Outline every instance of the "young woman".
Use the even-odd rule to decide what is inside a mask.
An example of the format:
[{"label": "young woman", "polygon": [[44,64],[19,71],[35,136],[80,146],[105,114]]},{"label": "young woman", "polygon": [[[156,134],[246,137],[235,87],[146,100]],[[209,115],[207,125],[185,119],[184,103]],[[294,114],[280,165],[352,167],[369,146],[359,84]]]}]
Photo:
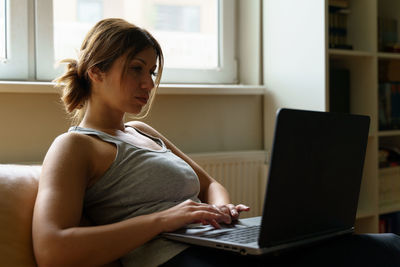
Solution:
[{"label": "young woman", "polygon": [[[153,99],[160,80],[163,64],[162,50],[157,42],[148,32],[121,19],[106,19],[97,23],[87,36],[82,45],[78,61],[68,60],[68,71],[56,81],[63,90],[62,98],[68,112],[78,111],[76,115],[81,115],[79,126],[73,127],[66,133],[56,138],[45,157],[34,214],[33,233],[35,255],[40,266],[98,266],[121,258],[125,264],[134,263],[138,266],[161,264],[184,250],[187,246],[156,237],[162,232],[175,230],[190,223],[200,222],[218,227],[220,222],[229,223],[238,217],[240,212],[250,209],[246,206],[230,204],[229,195],[223,187],[203,171],[200,167],[154,129],[144,123],[136,121],[124,123],[124,113],[145,114]],[[79,226],[83,214],[96,226]]]},{"label": "young woman", "polygon": [[[88,34],[81,47],[78,60],[67,60],[68,66],[67,72],[56,81],[63,90],[62,99],[68,112],[75,112],[79,124],[54,140],[44,160],[33,218],[33,244],[38,266],[99,266],[114,262],[126,266],[234,266],[276,266],[287,265],[331,263],[337,258],[342,263],[353,265],[359,262],[371,263],[380,256],[379,264],[387,261],[394,266],[400,262],[400,242],[398,236],[361,236],[333,241],[317,248],[302,250],[284,257],[262,258],[244,257],[210,249],[196,248],[163,239],[158,235],[163,232],[175,230],[191,223],[210,224],[218,228],[220,223],[230,223],[249,208],[242,204],[236,205],[232,204],[225,189],[163,136],[150,126],[138,121],[124,123],[124,114],[129,113],[141,116],[148,111],[160,81],[163,64],[162,50],[157,42],[148,32],[121,19],[106,19],[97,23]],[[90,223],[84,223],[82,218],[86,218]]]}]

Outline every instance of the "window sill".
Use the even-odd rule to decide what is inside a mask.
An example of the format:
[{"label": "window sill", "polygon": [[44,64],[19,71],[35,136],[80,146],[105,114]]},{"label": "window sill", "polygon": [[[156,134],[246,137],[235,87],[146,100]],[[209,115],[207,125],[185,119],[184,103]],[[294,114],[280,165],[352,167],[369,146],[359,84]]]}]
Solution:
[{"label": "window sill", "polygon": [[[266,89],[264,86],[254,85],[218,84],[214,85],[210,84],[161,84],[157,94],[162,95],[264,95]],[[0,93],[27,93],[50,94],[56,94],[59,92],[54,87],[54,83],[48,82],[36,82],[14,81],[0,81]]]},{"label": "window sill", "polygon": [[169,84],[161,84],[157,94],[174,95],[174,94],[183,95],[263,95],[266,89],[264,86],[252,85],[225,84],[170,84]]}]

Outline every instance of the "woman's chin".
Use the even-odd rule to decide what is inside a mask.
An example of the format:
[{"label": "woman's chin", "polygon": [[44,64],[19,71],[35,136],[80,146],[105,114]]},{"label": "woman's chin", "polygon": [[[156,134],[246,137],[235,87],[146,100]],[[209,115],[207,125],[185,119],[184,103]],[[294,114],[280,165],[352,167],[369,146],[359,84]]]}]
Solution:
[{"label": "woman's chin", "polygon": [[132,107],[127,110],[126,109],[126,113],[128,113],[132,115],[138,115],[143,111],[145,106],[134,106],[136,107]]}]

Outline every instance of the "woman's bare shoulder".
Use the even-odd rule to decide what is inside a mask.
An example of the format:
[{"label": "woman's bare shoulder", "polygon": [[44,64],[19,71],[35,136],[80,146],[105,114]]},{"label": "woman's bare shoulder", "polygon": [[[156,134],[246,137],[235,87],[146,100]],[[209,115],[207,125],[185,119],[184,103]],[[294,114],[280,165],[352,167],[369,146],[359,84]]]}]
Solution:
[{"label": "woman's bare shoulder", "polygon": [[91,165],[92,158],[94,147],[94,143],[93,139],[89,136],[77,133],[72,132],[68,132],[57,136],[51,145],[48,151],[44,160],[44,167],[49,165],[54,167],[59,166],[64,170],[64,166],[80,166],[82,167]]},{"label": "woman's bare shoulder", "polygon": [[56,137],[53,142],[51,146],[52,147],[61,148],[65,151],[74,150],[80,150],[80,151],[93,148],[93,140],[90,136],[74,132],[66,132]]}]

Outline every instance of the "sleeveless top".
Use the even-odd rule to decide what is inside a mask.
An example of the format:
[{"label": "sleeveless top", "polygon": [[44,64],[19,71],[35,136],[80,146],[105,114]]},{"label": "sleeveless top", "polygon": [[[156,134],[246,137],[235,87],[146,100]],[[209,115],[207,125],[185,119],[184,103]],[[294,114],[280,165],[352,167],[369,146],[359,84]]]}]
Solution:
[{"label": "sleeveless top", "polygon": [[[109,224],[137,216],[164,210],[174,206],[188,199],[199,202],[198,196],[200,189],[198,177],[190,165],[170,151],[165,145],[161,139],[150,136],[134,128],[139,133],[153,140],[161,146],[162,150],[153,150],[136,146],[111,135],[97,130],[75,126],[70,128],[68,132],[75,132],[83,134],[96,136],[106,142],[114,144],[117,149],[116,157],[111,165],[101,178],[86,190],[84,200],[84,213],[91,221],[97,225]],[[158,236],[151,241],[134,250],[120,259],[123,266],[157,266],[167,261],[188,247],[187,245],[167,240]]]}]

